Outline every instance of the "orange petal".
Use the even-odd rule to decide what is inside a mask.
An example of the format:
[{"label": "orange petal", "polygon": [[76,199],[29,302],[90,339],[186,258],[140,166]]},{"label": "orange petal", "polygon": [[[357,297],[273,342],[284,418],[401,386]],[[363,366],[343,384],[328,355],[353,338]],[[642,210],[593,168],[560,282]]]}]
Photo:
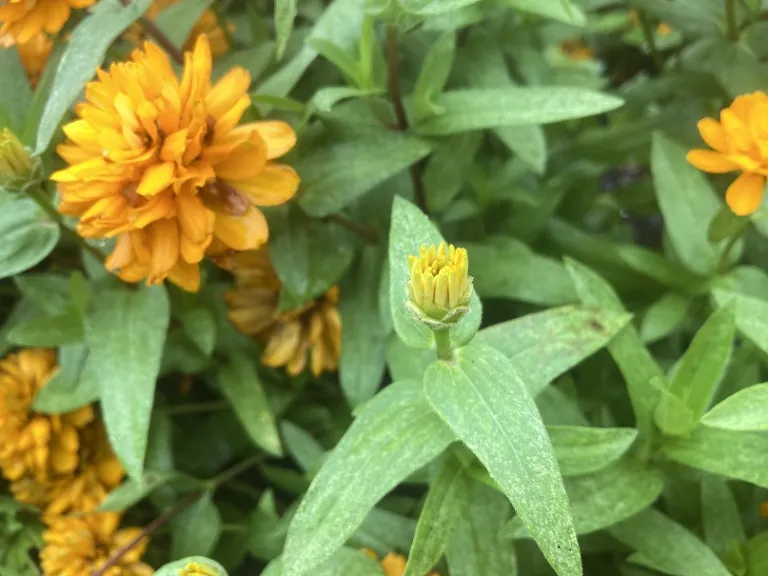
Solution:
[{"label": "orange petal", "polygon": [[295,195],[300,182],[300,178],[292,167],[283,164],[269,163],[264,168],[259,175],[253,178],[230,182],[236,189],[247,197],[255,204],[259,206],[273,206],[285,203]]},{"label": "orange petal", "polygon": [[237,67],[232,69],[215,84],[205,99],[207,110],[212,117],[217,120],[233,107],[238,101],[247,91],[251,82],[251,78],[249,72],[242,68]]},{"label": "orange petal", "polygon": [[188,292],[198,292],[200,284],[200,269],[198,264],[192,264],[179,260],[174,268],[168,274],[168,279],[172,282]]},{"label": "orange petal", "polygon": [[763,192],[765,181],[764,177],[758,174],[750,173],[743,173],[728,187],[726,194],[726,201],[733,213],[739,216],[745,216],[756,212],[762,202]]},{"label": "orange petal", "polygon": [[257,249],[268,240],[268,229],[267,222],[262,212],[251,205],[245,214],[238,216],[231,215],[220,212],[216,212],[215,227],[214,232],[216,237],[231,248],[240,251]]},{"label": "orange petal", "polygon": [[206,208],[201,199],[197,195],[183,194],[179,194],[175,199],[177,214],[182,233],[192,241],[196,243],[202,243],[213,231],[213,226],[214,218],[212,212]]},{"label": "orange petal", "polygon": [[268,151],[266,142],[256,132],[250,139],[239,146],[230,154],[215,166],[215,172],[218,177],[228,181],[243,180],[256,177],[264,168],[266,164]]},{"label": "orange petal", "polygon": [[176,264],[179,259],[179,235],[177,223],[175,219],[163,219],[155,222],[148,227],[151,246],[151,261],[149,282],[158,282],[163,280],[168,273]]},{"label": "orange petal", "polygon": [[738,169],[738,165],[727,158],[719,152],[715,152],[708,150],[696,149],[688,152],[686,158],[688,162],[700,170],[711,173],[724,173],[733,171]]},{"label": "orange petal", "polygon": [[108,256],[105,262],[105,267],[110,271],[118,270],[130,263],[133,259],[133,251],[129,233],[124,233],[119,235],[112,253]]},{"label": "orange petal", "polygon": [[146,197],[152,197],[168,187],[172,183],[175,172],[175,164],[171,162],[165,162],[165,163],[153,165],[146,169],[144,173],[141,181],[137,189],[137,193]]},{"label": "orange petal", "polygon": [[292,149],[296,143],[296,135],[293,129],[289,124],[279,121],[261,121],[247,124],[237,129],[255,129],[261,136],[267,144],[268,148],[268,159],[273,159],[282,156]]},{"label": "orange petal", "polygon": [[727,135],[720,123],[712,118],[704,118],[698,122],[697,126],[703,140],[713,149],[726,155],[729,151]]}]

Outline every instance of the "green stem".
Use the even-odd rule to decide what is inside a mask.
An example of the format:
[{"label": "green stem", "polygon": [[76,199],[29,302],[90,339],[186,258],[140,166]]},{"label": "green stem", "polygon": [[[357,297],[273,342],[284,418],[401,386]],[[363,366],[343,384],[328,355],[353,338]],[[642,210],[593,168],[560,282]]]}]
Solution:
[{"label": "green stem", "polygon": [[58,224],[63,234],[72,239],[99,261],[104,263],[104,255],[97,249],[86,242],[85,239],[78,234],[66,224],[63,217],[56,209],[51,202],[49,198],[42,189],[31,186],[25,189],[24,194],[33,200],[52,220]]},{"label": "green stem", "polygon": [[740,232],[733,235],[729,238],[720,258],[717,269],[718,274],[722,274],[727,272],[729,264],[729,258],[732,251],[737,242],[741,236],[743,232]]},{"label": "green stem", "polygon": [[725,8],[728,39],[733,42],[737,42],[739,38],[739,34],[737,14],[737,0],[725,0]]},{"label": "green stem", "polygon": [[453,350],[451,344],[450,333],[450,329],[439,329],[433,330],[434,340],[435,340],[438,358],[442,360],[449,361],[453,360]]},{"label": "green stem", "polygon": [[209,481],[210,485],[214,488],[224,483],[256,465],[263,459],[263,455],[254,455],[250,457],[220,474]]},{"label": "green stem", "polygon": [[663,66],[663,61],[656,45],[656,40],[655,31],[652,24],[644,11],[638,10],[638,16],[639,20],[645,40],[648,46],[656,73],[660,73]]}]

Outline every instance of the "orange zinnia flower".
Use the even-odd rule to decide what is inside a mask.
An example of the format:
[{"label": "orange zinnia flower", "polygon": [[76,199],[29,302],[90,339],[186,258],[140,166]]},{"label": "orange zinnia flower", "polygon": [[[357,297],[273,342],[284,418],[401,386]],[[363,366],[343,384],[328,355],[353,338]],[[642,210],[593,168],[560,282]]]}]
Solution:
[{"label": "orange zinnia flower", "polygon": [[[102,513],[78,517],[72,516],[53,519],[43,534],[44,546],[40,554],[40,560],[45,576],[88,576],[103,566],[114,553],[140,535],[141,528],[132,528],[118,529],[121,514],[113,513]],[[120,561],[106,572],[109,576],[151,576],[154,572],[150,566],[140,561],[146,550],[149,540],[145,538],[120,557]]]},{"label": "orange zinnia flower", "polygon": [[687,155],[688,161],[698,169],[711,173],[742,172],[727,189],[726,202],[735,215],[744,216],[756,212],[762,201],[765,178],[768,173],[768,96],[763,91],[736,97],[731,106],[720,112],[720,121],[710,118],[703,118],[697,125],[702,138],[713,150],[698,149],[692,150]]},{"label": "orange zinnia flower", "polygon": [[308,361],[313,375],[318,376],[325,371],[336,370],[341,350],[341,320],[337,307],[339,295],[338,287],[334,286],[322,296],[303,305],[297,309],[283,313],[278,312],[281,284],[272,267],[266,247],[261,250],[241,253],[231,262],[222,264],[234,273],[237,286],[225,296],[230,308],[229,318],[240,331],[266,342],[266,346],[260,360],[263,364],[272,367],[285,366],[288,373],[294,377],[305,369]]},{"label": "orange zinnia flower", "polygon": [[17,42],[22,43],[28,42],[43,31],[53,34],[58,33],[67,21],[73,8],[85,8],[94,4],[96,0],[6,0],[0,4],[0,34],[5,45],[12,45]]},{"label": "orange zinnia flower", "polygon": [[197,291],[200,280],[199,263],[212,243],[237,251],[256,249],[267,241],[269,228],[262,212],[254,206],[271,206],[287,202],[298,189],[299,178],[291,167],[270,161],[288,152],[295,143],[295,134],[287,123],[273,121],[257,122],[236,126],[249,104],[250,73],[236,67],[211,86],[211,51],[206,35],[199,36],[193,53],[186,52],[183,75],[179,81],[166,55],[150,41],[134,52],[130,61],[112,65],[108,72],[98,71],[98,80],[85,85],[86,101],[75,108],[79,119],[63,127],[69,142],[58,147],[58,152],[71,166],[50,176],[59,184],[62,213],[79,216],[78,232],[84,237],[117,238],[116,246],[105,264],[125,281],[134,282],[146,278],[149,285],[168,279],[189,291]]}]

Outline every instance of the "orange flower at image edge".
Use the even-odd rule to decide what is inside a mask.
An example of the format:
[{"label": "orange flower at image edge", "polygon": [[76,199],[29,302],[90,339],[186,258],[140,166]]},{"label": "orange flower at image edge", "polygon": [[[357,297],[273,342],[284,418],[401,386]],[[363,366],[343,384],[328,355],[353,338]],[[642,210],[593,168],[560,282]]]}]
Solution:
[{"label": "orange flower at image edge", "polygon": [[111,65],[109,72],[98,71],[98,80],[85,85],[86,102],[75,107],[79,119],[63,127],[68,140],[56,149],[70,166],[50,176],[58,184],[62,199],[60,212],[79,217],[78,233],[89,238],[118,238],[114,249],[106,262],[107,267],[129,283],[146,279],[149,285],[168,279],[189,291],[197,291],[200,281],[199,264],[206,252],[255,250],[268,240],[268,227],[264,215],[256,206],[274,206],[292,199],[300,181],[292,167],[271,161],[292,149],[297,137],[290,126],[276,120],[237,125],[249,104],[250,74],[243,68],[234,68],[212,87],[211,82],[211,51],[206,35],[199,36],[192,53],[187,52],[181,81],[177,78],[166,55],[151,41],[133,53],[131,61]]},{"label": "orange flower at image edge", "polygon": [[0,35],[3,39],[3,44],[7,46],[16,43],[25,43],[44,31],[50,34],[55,34],[60,31],[70,16],[72,9],[86,8],[94,4],[96,0],[6,0],[0,3]]},{"label": "orange flower at image edge", "polygon": [[688,161],[697,168],[708,173],[724,173],[742,171],[729,187],[726,193],[726,202],[735,215],[745,216],[756,212],[761,205],[766,174],[768,176],[768,96],[761,91],[737,97],[730,106],[721,112],[719,121],[712,118],[704,118],[697,125],[702,138],[713,150],[699,149],[691,150],[687,156]]}]

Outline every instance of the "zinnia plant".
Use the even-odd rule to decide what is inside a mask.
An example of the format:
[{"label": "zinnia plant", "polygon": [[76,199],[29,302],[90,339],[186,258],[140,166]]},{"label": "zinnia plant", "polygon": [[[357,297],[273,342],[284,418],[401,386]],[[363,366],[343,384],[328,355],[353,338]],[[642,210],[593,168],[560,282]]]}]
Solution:
[{"label": "zinnia plant", "polygon": [[762,42],[768,5],[755,0],[432,0],[0,0],[0,576],[768,576],[768,383],[768,212],[764,206],[768,161],[768,52]]}]

